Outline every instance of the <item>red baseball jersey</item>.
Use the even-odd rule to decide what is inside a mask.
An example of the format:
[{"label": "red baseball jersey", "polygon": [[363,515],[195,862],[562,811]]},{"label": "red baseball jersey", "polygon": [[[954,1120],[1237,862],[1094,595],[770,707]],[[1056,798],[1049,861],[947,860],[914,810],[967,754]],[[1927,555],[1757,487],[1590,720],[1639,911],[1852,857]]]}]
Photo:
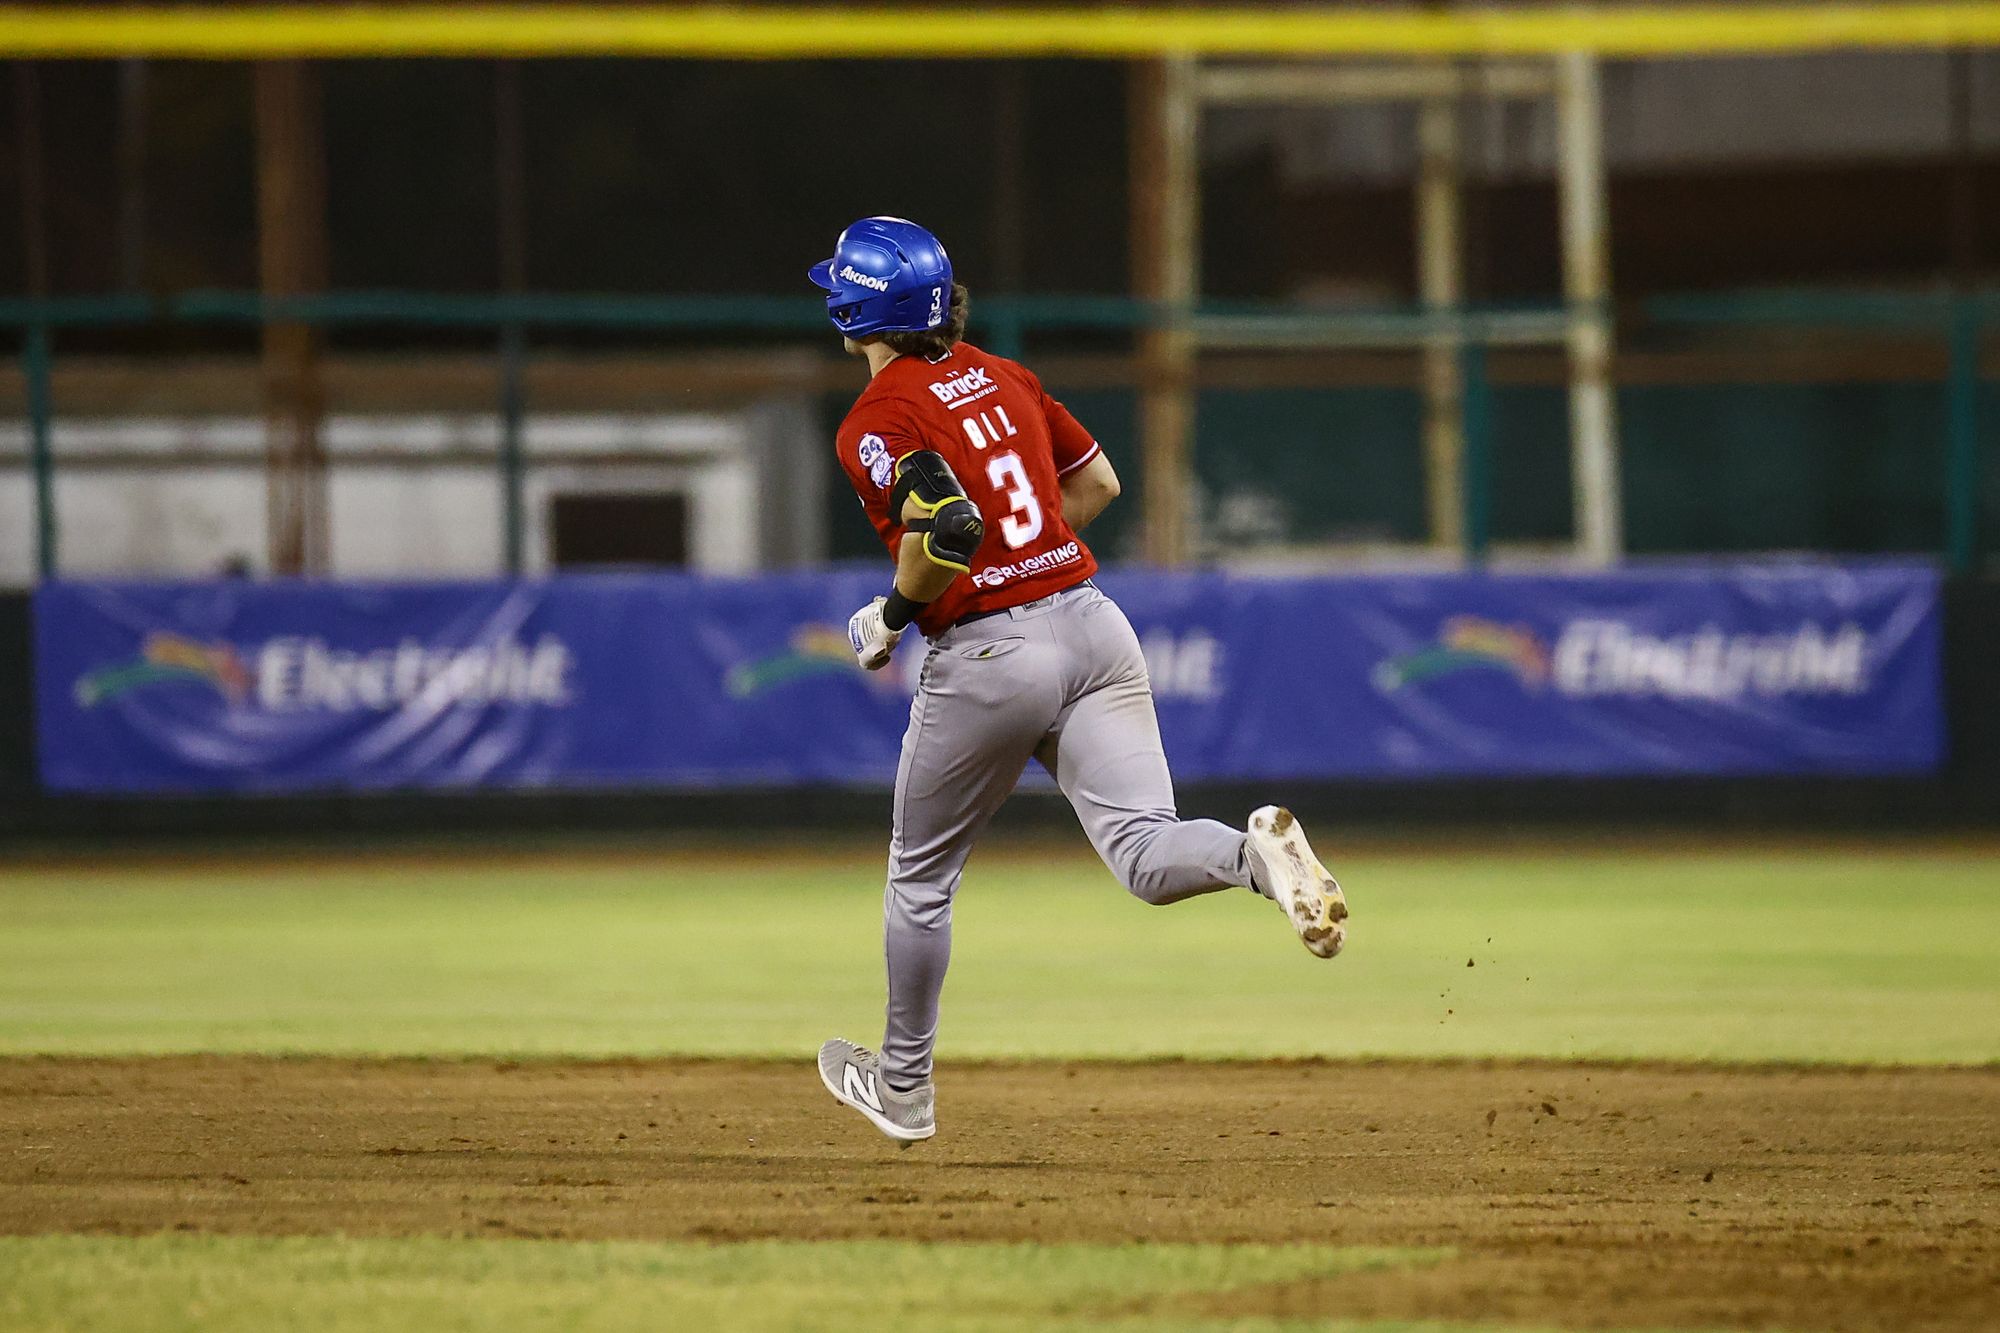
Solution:
[{"label": "red baseball jersey", "polygon": [[942,455],[983,517],[986,535],[967,575],[960,576],[918,619],[918,628],[934,636],[966,615],[1017,606],[1079,583],[1097,570],[1096,560],[1063,518],[1060,480],[1100,453],[1098,443],[1025,367],[962,342],[945,358],[898,357],[876,374],[839,427],[836,445],[840,462],[892,557],[906,529],[888,507],[897,460],[914,451],[928,448]]}]

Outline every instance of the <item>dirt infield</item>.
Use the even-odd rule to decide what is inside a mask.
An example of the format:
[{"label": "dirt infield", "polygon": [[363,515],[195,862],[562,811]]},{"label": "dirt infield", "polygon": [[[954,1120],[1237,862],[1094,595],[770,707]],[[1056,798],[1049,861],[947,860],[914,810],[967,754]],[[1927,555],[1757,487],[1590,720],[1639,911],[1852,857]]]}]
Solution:
[{"label": "dirt infield", "polygon": [[808,1064],[680,1063],[524,1064],[194,1058],[0,1061],[0,1233],[200,1231],[698,1239],[880,1236],[943,1239],[1268,1241],[1453,1246],[1461,1257],[1438,1266],[1233,1293],[1209,1313],[1539,1321],[1576,1327],[2000,1328],[2000,1070],[1745,1069],[1518,1065],[1056,1065],[957,1067],[942,1071],[940,1139],[902,1153],[824,1095]]}]

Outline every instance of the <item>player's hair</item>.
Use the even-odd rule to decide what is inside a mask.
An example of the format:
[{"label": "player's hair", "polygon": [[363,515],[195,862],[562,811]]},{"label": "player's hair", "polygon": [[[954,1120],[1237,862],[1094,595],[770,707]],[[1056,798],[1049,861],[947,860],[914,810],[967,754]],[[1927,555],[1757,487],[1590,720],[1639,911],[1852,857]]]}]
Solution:
[{"label": "player's hair", "polygon": [[880,341],[901,356],[921,357],[932,360],[939,359],[948,354],[964,336],[969,310],[969,294],[964,284],[953,282],[951,290],[949,307],[945,320],[936,328],[915,332],[901,331],[879,334]]}]

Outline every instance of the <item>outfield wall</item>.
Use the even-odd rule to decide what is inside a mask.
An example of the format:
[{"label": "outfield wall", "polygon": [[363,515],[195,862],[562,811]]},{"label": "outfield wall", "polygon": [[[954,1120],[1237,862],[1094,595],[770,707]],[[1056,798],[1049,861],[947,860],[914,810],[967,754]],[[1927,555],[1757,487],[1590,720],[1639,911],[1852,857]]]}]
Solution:
[{"label": "outfield wall", "polygon": [[[1419,653],[1383,651],[1439,622],[1439,589],[1461,608],[1465,586],[1448,576],[1304,581],[1233,580],[1237,621],[1223,623],[1224,650],[1268,616],[1269,598],[1304,589],[1322,598],[1328,620],[1304,646],[1310,664],[1279,665],[1287,679],[1320,679],[1320,695],[1341,700],[1328,716],[1343,724],[1361,709],[1386,710],[1370,724],[1394,743],[1357,758],[1350,744],[1328,765],[1256,762],[1286,738],[1282,731],[1257,745],[1255,713],[1216,695],[1215,666],[1190,648],[1190,603],[1211,611],[1219,575],[1170,576],[1123,573],[1108,578],[1153,648],[1169,748],[1181,772],[1185,806],[1222,815],[1270,796],[1360,823],[1695,823],[1742,827],[2000,827],[2000,721],[1991,701],[2000,697],[2000,582],[1945,583],[1939,597],[1943,687],[1939,744],[1922,744],[1923,710],[1906,697],[1884,700],[1871,760],[1795,743],[1815,731],[1815,707],[1855,704],[1851,683],[1841,676],[1837,617],[1820,617],[1827,631],[1808,657],[1790,659],[1828,695],[1799,715],[1773,714],[1769,697],[1735,713],[1702,701],[1720,731],[1647,767],[1627,750],[1535,750],[1536,736],[1556,724],[1522,682],[1503,672],[1466,671],[1447,697],[1383,688],[1381,662],[1419,664]],[[874,826],[884,817],[882,786],[907,697],[900,690],[868,689],[831,671],[830,650],[802,660],[823,670],[788,706],[774,694],[727,686],[698,711],[717,716],[720,737],[765,714],[795,726],[788,708],[827,720],[825,729],[867,733],[865,762],[851,775],[831,750],[794,772],[769,766],[775,751],[734,772],[598,771],[579,784],[535,765],[548,757],[547,737],[526,769],[488,775],[508,789],[482,788],[480,775],[431,777],[420,792],[392,770],[337,784],[309,771],[296,783],[202,784],[171,776],[125,783],[117,750],[97,755],[119,781],[80,780],[74,767],[56,776],[67,791],[52,790],[35,754],[33,616],[26,596],[0,596],[0,838],[261,834],[428,834],[727,827],[767,804],[743,796],[781,793],[788,820],[802,827]],[[74,679],[59,687],[63,707],[75,703],[93,653],[114,669],[129,656],[44,616],[45,658]],[[1632,572],[1595,580],[1517,580],[1522,597],[1490,607],[1489,625],[1525,625],[1557,585],[1602,583],[1629,610],[1646,577]],[[848,573],[794,578],[812,605],[777,617],[789,624],[812,623],[854,596]],[[1663,732],[1659,709],[1626,701],[1616,711],[1585,719],[1584,731],[1631,730],[1656,751]],[[1068,823],[1059,799],[1030,791],[1009,810],[1008,824]],[[1454,748],[1454,731],[1422,733],[1428,715],[1471,709],[1470,749]],[[1779,749],[1716,748],[1731,734],[1755,731],[1761,717],[1781,732]],[[1475,712],[1503,696],[1525,724],[1517,734],[1496,734]],[[753,647],[714,667],[720,679],[744,682],[743,661],[761,661]],[[640,580],[651,596],[698,593],[686,580]],[[636,720],[647,694],[673,694],[664,682],[634,694],[614,716]],[[1328,675],[1370,676],[1373,695],[1350,693]],[[495,754],[467,731],[456,738],[463,753]],[[1716,620],[1716,603],[1702,599],[1690,612],[1698,623]],[[745,633],[783,642],[789,632],[775,622]],[[1298,731],[1308,752],[1324,744],[1310,719]],[[1341,643],[1373,635],[1343,666]],[[230,597],[268,595],[269,585],[239,585]],[[701,615],[662,605],[676,620],[701,621]],[[138,643],[146,633],[143,616],[128,628]],[[584,618],[601,619],[605,608],[587,603]],[[1832,735],[1860,734],[1837,718]],[[117,614],[131,616],[129,584]],[[732,719],[717,712],[733,705],[747,711]],[[630,674],[649,680],[652,668],[642,663]],[[1882,623],[1913,613],[1891,607]],[[159,690],[144,713],[175,692]],[[713,623],[688,629],[713,638]],[[110,788],[147,785],[147,794]]]}]

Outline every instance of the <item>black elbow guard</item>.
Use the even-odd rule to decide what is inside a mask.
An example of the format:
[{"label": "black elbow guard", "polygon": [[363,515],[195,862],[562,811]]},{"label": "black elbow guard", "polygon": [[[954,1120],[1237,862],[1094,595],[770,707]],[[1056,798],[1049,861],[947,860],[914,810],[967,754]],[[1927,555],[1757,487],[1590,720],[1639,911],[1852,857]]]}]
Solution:
[{"label": "black elbow guard", "polygon": [[896,480],[890,496],[890,514],[900,522],[905,505],[913,498],[924,512],[924,517],[907,523],[907,531],[922,534],[924,554],[936,564],[966,572],[984,537],[983,518],[942,456],[934,451],[920,450],[907,455],[897,463]]},{"label": "black elbow guard", "polygon": [[936,564],[967,572],[983,540],[985,530],[982,517],[970,498],[960,496],[948,501],[930,519],[912,523],[909,529],[923,532],[925,555]]}]

